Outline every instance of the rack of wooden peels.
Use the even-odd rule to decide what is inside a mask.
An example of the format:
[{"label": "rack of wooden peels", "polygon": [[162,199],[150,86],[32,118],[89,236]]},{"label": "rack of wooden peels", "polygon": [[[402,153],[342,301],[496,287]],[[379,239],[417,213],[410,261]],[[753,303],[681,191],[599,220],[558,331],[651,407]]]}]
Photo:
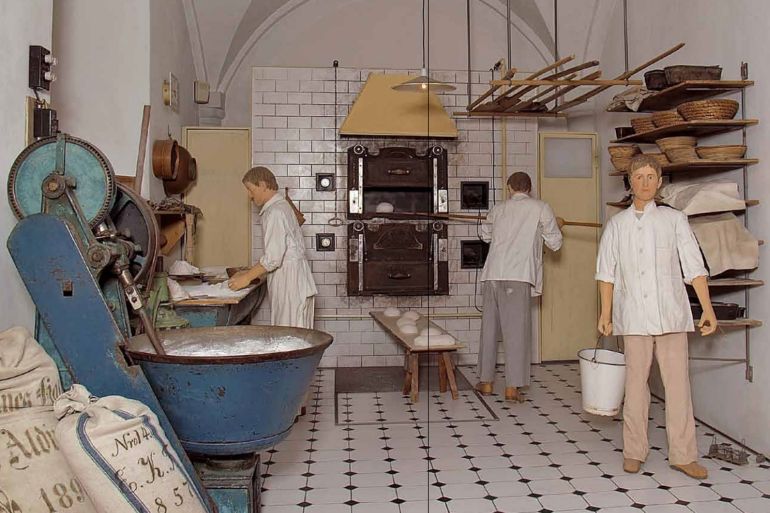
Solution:
[{"label": "rack of wooden peels", "polygon": [[[682,48],[685,43],[681,43],[637,67],[627,71],[610,80],[601,79],[601,70],[595,69],[600,63],[595,60],[586,62],[563,69],[563,66],[573,61],[575,56],[571,55],[558,60],[522,79],[515,79],[517,68],[511,68],[497,80],[490,81],[490,88],[467,106],[465,112],[455,112],[453,117],[564,117],[568,109],[584,103],[593,97],[616,85],[629,86],[642,85],[640,80],[631,80],[632,76]],[[570,98],[565,95],[580,87],[591,87],[588,91]],[[586,72],[584,76],[578,75]]]}]

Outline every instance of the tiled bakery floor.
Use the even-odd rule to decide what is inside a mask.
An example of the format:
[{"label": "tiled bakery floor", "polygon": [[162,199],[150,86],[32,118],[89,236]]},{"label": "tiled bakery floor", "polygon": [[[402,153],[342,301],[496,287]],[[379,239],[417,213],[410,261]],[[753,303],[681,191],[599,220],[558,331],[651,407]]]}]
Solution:
[{"label": "tiled bakery floor", "polygon": [[[453,401],[448,393],[429,392],[423,392],[416,406],[398,392],[334,394],[334,370],[318,370],[310,409],[284,441],[263,456],[263,513],[456,513],[597,511],[607,513],[709,513],[726,512],[770,513],[770,465],[757,465],[752,457],[749,465],[740,467],[716,460],[702,459],[711,474],[705,482],[697,482],[669,468],[665,456],[664,410],[660,401],[652,400],[650,429],[651,453],[640,474],[630,476],[622,471],[621,421],[585,415],[580,408],[579,377],[576,363],[533,367],[533,381],[524,404],[505,403],[498,394],[481,401],[473,391],[461,391],[459,400]],[[701,455],[707,452],[713,436],[699,424],[698,443]],[[477,382],[473,368],[460,368],[471,383]],[[498,380],[494,388],[501,392],[504,385]]]}]

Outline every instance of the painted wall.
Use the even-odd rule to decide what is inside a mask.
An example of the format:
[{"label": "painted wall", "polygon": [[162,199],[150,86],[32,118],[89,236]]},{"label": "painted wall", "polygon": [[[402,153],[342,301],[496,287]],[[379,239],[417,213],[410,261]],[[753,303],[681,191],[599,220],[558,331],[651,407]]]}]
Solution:
[{"label": "painted wall", "polygon": [[[0,68],[0,82],[4,91],[0,98],[0,125],[4,133],[0,140],[0,182],[5,187],[10,169],[16,157],[26,145],[25,97],[33,93],[28,87],[28,67],[29,45],[41,45],[50,49],[52,38],[52,0],[26,0],[22,1],[0,2],[0,46],[3,50],[3,64]],[[4,196],[0,201],[0,277],[0,331],[18,325],[32,329],[34,324],[34,308],[26,290],[7,251],[5,243],[16,221]]]},{"label": "painted wall", "polygon": [[[760,124],[748,130],[748,156],[760,159],[760,164],[750,167],[747,189],[749,197],[762,200],[761,205],[749,208],[749,229],[758,239],[770,238],[770,207],[766,200],[770,191],[768,168],[770,149],[764,142],[770,137],[770,100],[764,89],[770,81],[770,67],[766,58],[767,20],[770,13],[770,3],[762,0],[746,0],[739,2],[725,2],[718,0],[648,0],[644,2],[629,2],[629,44],[631,65],[642,62],[679,42],[686,42],[684,48],[655,67],[676,64],[719,64],[724,68],[723,78],[740,79],[740,61],[749,62],[750,77],[758,84],[746,91],[747,117],[760,119]],[[770,371],[770,348],[767,344],[768,328],[762,327],[751,330],[754,383],[744,380],[744,365],[707,362],[691,362],[691,377],[696,416],[738,440],[745,439],[748,445],[765,453],[770,452]],[[742,330],[725,330],[724,334],[702,339],[698,336],[691,336],[690,349],[692,355],[741,359],[744,353],[744,334]],[[618,10],[610,26],[601,60],[606,71],[623,70],[622,11]],[[750,291],[750,317],[770,322],[770,288],[763,286]],[[597,112],[597,124],[604,147],[612,137],[612,127],[621,125],[630,116]],[[770,280],[770,263],[767,259],[767,245],[760,248],[760,267],[751,276],[766,281]],[[741,143],[740,132],[704,140],[701,144]],[[604,189],[607,199],[619,197],[618,181],[607,179]],[[717,299],[743,303],[743,293],[720,295]],[[739,172],[720,174],[717,178],[741,180]],[[605,151],[602,169],[609,170],[609,164]]]},{"label": "painted wall", "polygon": [[[151,152],[152,141],[167,138],[169,133],[181,143],[182,126],[194,126],[198,124],[198,110],[193,98],[194,90],[195,71],[189,35],[181,0],[150,1],[149,68],[149,83],[144,85],[149,89],[149,100],[151,107],[150,130],[148,148]],[[169,106],[164,105],[162,92],[163,80],[169,80],[169,73],[173,73],[178,80],[179,88],[179,112],[173,112]],[[151,177],[150,182],[150,198],[154,200],[162,199],[165,195],[161,181]],[[151,176],[151,168],[147,167],[144,177]],[[138,134],[138,125],[134,131]]]},{"label": "painted wall", "polygon": [[[227,114],[223,126],[249,126],[249,104],[251,93],[251,70],[252,66],[330,67],[336,58],[344,68],[419,69],[421,65],[420,3],[413,0],[390,0],[384,3],[367,0],[305,0],[288,2],[263,24],[242,49],[242,57],[234,62],[235,68],[223,72],[223,81],[220,86],[227,94],[226,108]],[[429,58],[430,68],[438,70],[467,70],[466,5],[465,0],[443,0],[431,2]],[[507,57],[507,44],[504,3],[493,1],[475,1],[471,3],[472,70],[486,70],[502,57]],[[542,67],[551,59],[548,49],[533,30],[520,20],[514,18],[512,33],[513,60],[518,69],[527,70]]]},{"label": "painted wall", "polygon": [[52,92],[53,99],[60,121],[60,130],[89,141],[100,149],[108,158],[117,174],[134,176],[143,106],[149,102],[150,44],[149,21],[150,0],[138,0],[134,2],[73,0],[68,2],[56,2],[54,6],[54,50],[59,58],[59,78]]}]

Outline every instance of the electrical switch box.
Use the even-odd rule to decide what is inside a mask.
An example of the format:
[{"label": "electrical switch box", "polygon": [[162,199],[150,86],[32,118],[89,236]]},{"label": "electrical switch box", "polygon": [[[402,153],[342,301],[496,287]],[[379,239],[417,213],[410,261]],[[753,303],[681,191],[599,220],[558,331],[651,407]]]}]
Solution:
[{"label": "electrical switch box", "polygon": [[56,65],[57,59],[51,55],[50,51],[43,47],[38,45],[30,45],[29,50],[29,87],[35,90],[42,90],[49,91],[51,82],[56,81],[56,77],[51,68]]}]

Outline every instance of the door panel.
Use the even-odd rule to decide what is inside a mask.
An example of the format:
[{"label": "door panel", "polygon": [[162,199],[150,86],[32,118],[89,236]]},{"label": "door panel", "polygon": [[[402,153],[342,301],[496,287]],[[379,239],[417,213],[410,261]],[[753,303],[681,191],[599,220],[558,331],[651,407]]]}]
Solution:
[{"label": "door panel", "polygon": [[[599,232],[596,228],[566,226],[562,229],[564,240],[561,250],[555,254],[547,249],[544,258],[544,285],[541,309],[541,361],[575,360],[579,350],[593,345],[597,337],[596,324],[598,312],[597,285],[594,278]],[[599,188],[597,142],[595,134],[579,133],[558,133],[542,132],[539,141],[539,160],[538,171],[540,198],[550,204],[557,216],[573,221],[598,222],[599,212]]]},{"label": "door panel", "polygon": [[197,179],[184,201],[200,208],[204,215],[198,219],[193,264],[199,267],[212,266],[251,266],[251,212],[250,201],[241,181],[244,174],[251,167],[250,130],[245,128],[186,127],[184,131],[185,146],[196,159],[198,175]]}]

